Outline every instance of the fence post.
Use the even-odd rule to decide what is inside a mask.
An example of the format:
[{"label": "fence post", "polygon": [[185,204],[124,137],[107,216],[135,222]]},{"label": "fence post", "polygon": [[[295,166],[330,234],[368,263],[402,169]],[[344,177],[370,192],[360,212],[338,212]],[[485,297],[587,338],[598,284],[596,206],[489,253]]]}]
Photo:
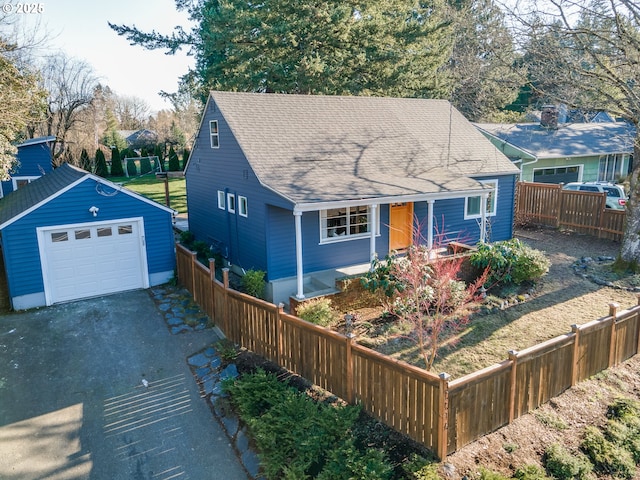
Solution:
[{"label": "fence post", "polygon": [[[636,354],[640,353],[640,313],[636,314],[636,323],[637,339],[637,343]],[[638,294],[637,296],[637,300],[639,307],[640,305],[640,294]]]},{"label": "fence post", "polygon": [[439,417],[437,454],[442,462],[447,457],[448,447],[448,427],[449,405],[449,382],[450,375],[446,373],[442,373],[438,375],[440,379],[439,398]]},{"label": "fence post", "polygon": [[282,320],[282,316],[284,313],[284,308],[285,304],[281,301],[278,305],[276,323],[275,329],[276,339],[276,356],[278,365],[282,366],[282,359],[283,345],[281,331]]},{"label": "fence post", "polygon": [[517,360],[518,350],[510,350],[508,353],[509,358],[512,363],[511,367],[510,382],[509,414],[509,423],[513,422],[515,418],[515,408],[516,390],[517,364]]},{"label": "fence post", "polygon": [[577,384],[578,366],[579,345],[580,333],[580,325],[574,324],[570,326],[574,335],[574,342],[572,360],[571,385],[572,387]]},{"label": "fence post", "polygon": [[347,333],[346,338],[346,353],[345,357],[346,365],[346,400],[348,404],[352,405],[355,403],[354,392],[354,371],[352,351],[352,346],[353,340],[356,335],[352,333]]},{"label": "fence post", "polygon": [[237,342],[236,333],[235,331],[232,331],[232,324],[229,319],[229,299],[228,295],[229,283],[229,267],[222,268],[223,286],[224,287],[223,294],[223,302],[224,300],[223,309],[223,322],[226,327],[227,331],[225,333],[227,337],[231,337],[234,342]]},{"label": "fence post", "polygon": [[193,299],[196,303],[199,299],[198,300],[195,286],[196,288],[196,283],[195,279],[196,271],[197,253],[195,252],[190,252],[191,258],[191,291],[193,298]]},{"label": "fence post", "polygon": [[609,305],[609,315],[612,319],[610,339],[609,360],[609,367],[611,367],[615,364],[616,354],[616,330],[617,322],[616,322],[619,304],[615,302],[611,302]]},{"label": "fence post", "polygon": [[209,258],[210,282],[210,289],[211,303],[210,301],[211,308],[211,312],[208,312],[211,320],[215,323],[218,321],[215,318],[215,258]]}]

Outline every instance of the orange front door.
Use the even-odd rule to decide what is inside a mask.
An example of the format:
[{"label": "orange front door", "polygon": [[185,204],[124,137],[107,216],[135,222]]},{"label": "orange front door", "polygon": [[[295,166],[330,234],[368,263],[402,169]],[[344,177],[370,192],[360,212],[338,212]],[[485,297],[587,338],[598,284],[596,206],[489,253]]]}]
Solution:
[{"label": "orange front door", "polygon": [[413,203],[395,203],[390,205],[389,236],[389,251],[405,249],[412,244],[414,231],[413,212]]}]

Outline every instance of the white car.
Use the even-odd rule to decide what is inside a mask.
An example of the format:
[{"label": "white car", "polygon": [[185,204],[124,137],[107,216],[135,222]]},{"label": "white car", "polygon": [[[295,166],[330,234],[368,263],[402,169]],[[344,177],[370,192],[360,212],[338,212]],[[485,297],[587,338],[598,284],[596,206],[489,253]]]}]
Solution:
[{"label": "white car", "polygon": [[624,210],[627,202],[627,196],[622,185],[609,182],[572,182],[563,186],[563,189],[570,190],[596,192],[606,193],[606,208],[609,208],[619,210]]}]

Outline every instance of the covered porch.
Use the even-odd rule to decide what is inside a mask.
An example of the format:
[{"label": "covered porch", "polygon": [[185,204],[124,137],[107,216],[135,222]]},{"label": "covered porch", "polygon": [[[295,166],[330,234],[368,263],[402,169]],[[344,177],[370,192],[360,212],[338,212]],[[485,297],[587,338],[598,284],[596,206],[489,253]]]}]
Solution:
[{"label": "covered porch", "polygon": [[[391,251],[407,247],[416,240],[415,230],[417,225],[413,214],[413,205],[418,202],[427,202],[426,226],[419,240],[430,249],[434,248],[435,223],[434,206],[438,200],[448,200],[469,197],[479,197],[479,229],[479,241],[484,242],[487,229],[487,205],[493,191],[478,183],[474,187],[460,191],[405,195],[389,198],[364,199],[306,204],[298,204],[294,206],[296,275],[292,277],[280,279],[270,282],[270,295],[275,303],[289,303],[289,297],[294,297],[297,301],[336,292],[335,282],[337,278],[364,273],[371,269],[371,261],[375,258],[385,256],[389,251],[379,251],[379,240],[382,234],[386,236],[384,244]],[[368,238],[368,254],[369,262],[310,272],[305,271],[302,218],[304,214],[313,212],[320,217],[320,245],[349,241],[352,238]],[[382,228],[380,221],[380,209],[385,205],[390,209],[389,224]],[[396,217],[392,212],[397,208]]]}]

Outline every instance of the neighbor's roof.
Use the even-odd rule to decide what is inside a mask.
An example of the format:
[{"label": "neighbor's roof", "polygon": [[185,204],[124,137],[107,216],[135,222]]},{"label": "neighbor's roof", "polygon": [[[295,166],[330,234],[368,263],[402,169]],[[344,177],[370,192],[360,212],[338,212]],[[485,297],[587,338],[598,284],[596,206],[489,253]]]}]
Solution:
[{"label": "neighbor's roof", "polygon": [[261,183],[294,202],[319,202],[418,194],[438,194],[482,189],[482,185],[468,177],[495,174],[514,174],[519,170],[448,102],[442,100],[360,97],[212,92],[210,98],[223,115]]},{"label": "neighbor's roof", "polygon": [[111,189],[120,191],[165,210],[175,213],[173,210],[146,198],[136,193],[116,185],[77,167],[65,163],[54,170],[8,194],[0,200],[0,229],[4,228],[38,207],[71,188],[82,181],[88,178],[95,180],[97,185],[103,185]]},{"label": "neighbor's roof", "polygon": [[550,129],[542,127],[537,123],[515,124],[476,124],[478,128],[534,157],[541,158],[554,158],[602,155],[616,153],[633,153],[633,142],[635,134],[635,127],[625,122],[594,122],[592,123],[578,123],[560,124],[558,129]]},{"label": "neighbor's roof", "polygon": [[52,142],[52,141],[56,140],[56,136],[47,136],[43,137],[39,137],[26,140],[18,145],[16,146],[19,147],[23,147],[44,143]]}]

